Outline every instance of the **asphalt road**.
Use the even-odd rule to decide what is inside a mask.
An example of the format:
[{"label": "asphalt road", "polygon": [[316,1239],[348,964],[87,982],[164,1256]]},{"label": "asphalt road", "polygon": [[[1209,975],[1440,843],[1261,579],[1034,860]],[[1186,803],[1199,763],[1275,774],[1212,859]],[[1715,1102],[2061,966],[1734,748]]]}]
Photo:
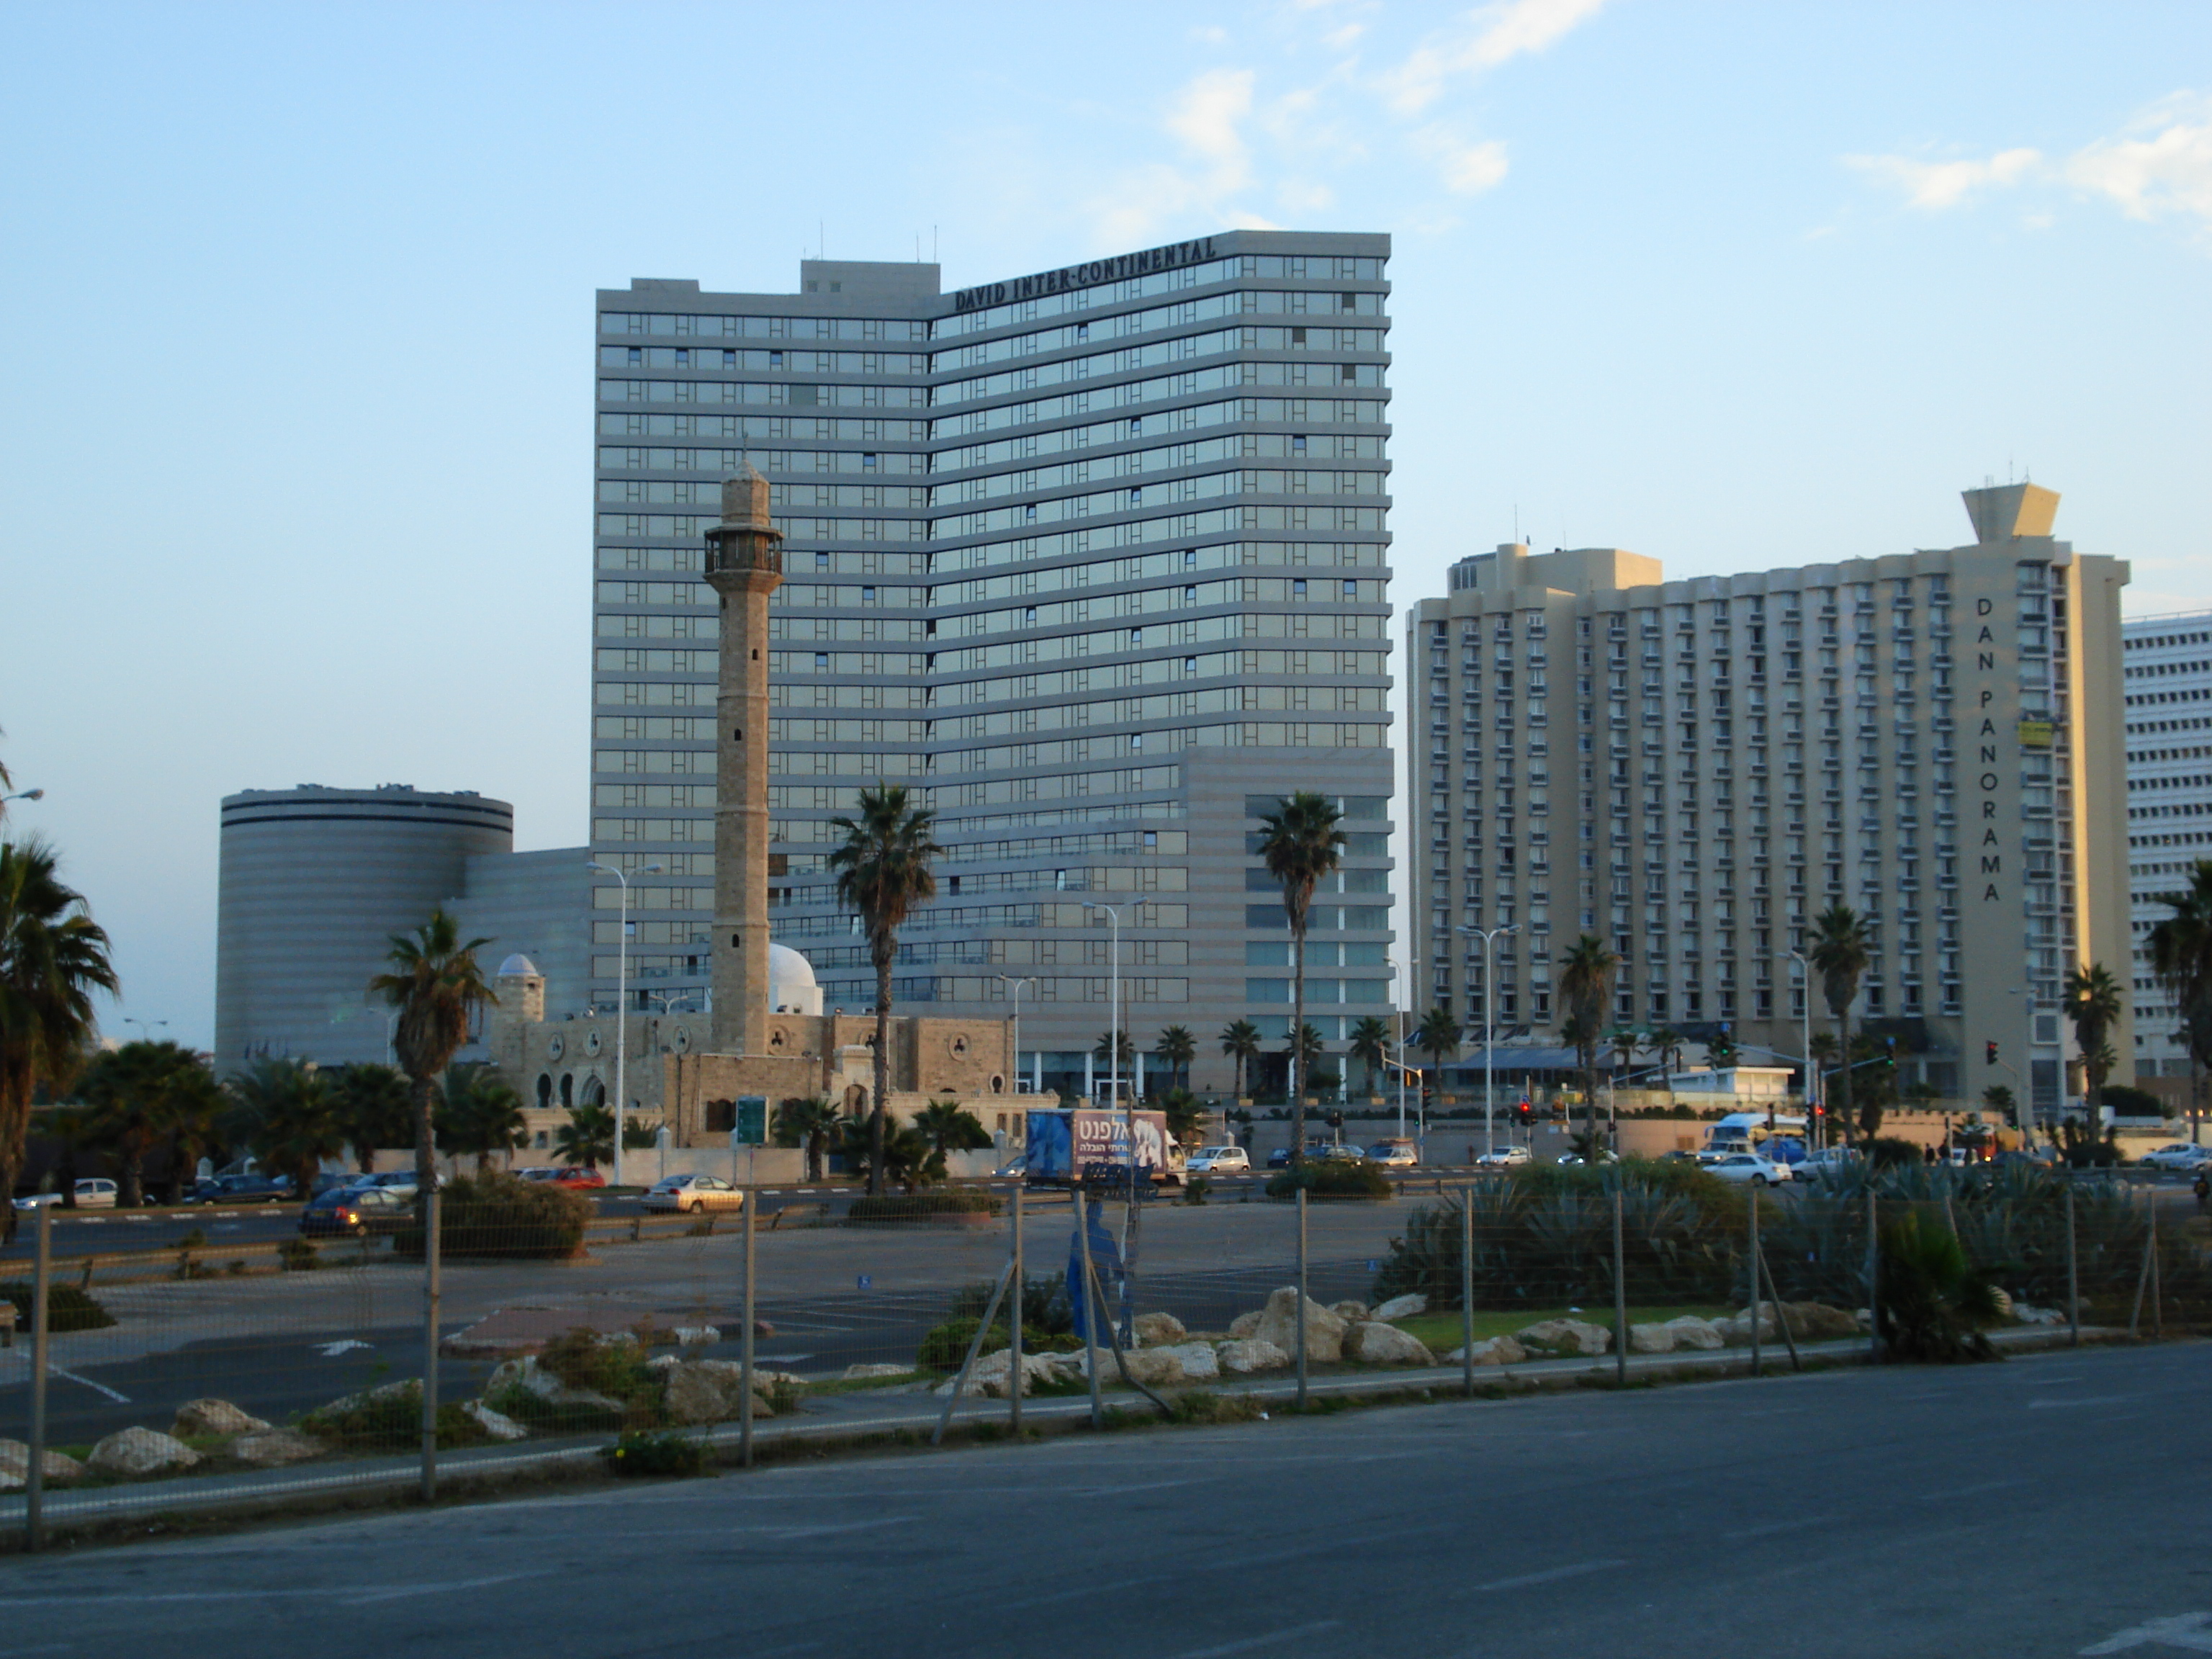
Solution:
[{"label": "asphalt road", "polygon": [[0,1627],[11,1656],[220,1652],[230,1659],[287,1659],[343,1630],[373,1629],[379,1650],[464,1655],[528,1647],[548,1659],[743,1650],[751,1659],[803,1654],[1071,1656],[2024,1656],[2212,1649],[2212,1574],[2201,1545],[2212,1421],[2186,1407],[2212,1381],[2212,1347],[2069,1352],[1958,1370],[1896,1368],[1500,1402],[1452,1402],[1210,1429],[1070,1436],[1036,1444],[790,1465],[702,1482],[638,1485],[501,1504],[343,1520],[228,1538],[0,1560]]}]

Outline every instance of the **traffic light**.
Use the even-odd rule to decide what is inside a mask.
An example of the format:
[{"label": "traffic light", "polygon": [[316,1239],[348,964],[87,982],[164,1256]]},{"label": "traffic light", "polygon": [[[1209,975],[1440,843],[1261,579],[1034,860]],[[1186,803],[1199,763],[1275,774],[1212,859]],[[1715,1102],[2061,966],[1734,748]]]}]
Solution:
[{"label": "traffic light", "polygon": [[1985,1044],[1985,1064],[1994,1066],[1998,1063],[1999,1044],[1995,1041],[1987,1041]]},{"label": "traffic light", "polygon": [[1894,1037],[1887,1037],[1885,1041],[1885,1050],[1884,1063],[1890,1070],[1894,1070],[1896,1066],[1895,1041]]}]

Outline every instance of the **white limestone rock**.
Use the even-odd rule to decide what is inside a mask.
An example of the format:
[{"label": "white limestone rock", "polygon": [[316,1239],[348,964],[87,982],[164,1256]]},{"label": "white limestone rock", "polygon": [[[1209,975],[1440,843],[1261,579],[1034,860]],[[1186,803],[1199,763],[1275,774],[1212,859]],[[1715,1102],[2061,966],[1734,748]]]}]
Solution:
[{"label": "white limestone rock", "polygon": [[[571,1388],[553,1371],[541,1365],[535,1355],[504,1362],[495,1368],[483,1391],[487,1397],[495,1395],[510,1383],[550,1406],[595,1408],[621,1417],[625,1409],[620,1402],[595,1391]],[[711,1364],[722,1362],[684,1362],[693,1364]],[[665,1373],[672,1378],[680,1364]],[[392,1385],[414,1389],[412,1384]]]},{"label": "white limestone rock", "polygon": [[1215,1345],[1201,1340],[1192,1340],[1154,1351],[1163,1354],[1173,1356],[1180,1364],[1184,1380],[1194,1382],[1218,1379],[1222,1371]]},{"label": "white limestone rock", "polygon": [[528,1431],[523,1425],[484,1404],[481,1400],[471,1400],[462,1404],[461,1412],[474,1421],[495,1441],[511,1442],[527,1437]]},{"label": "white limestone rock", "polygon": [[1365,1304],[1354,1299],[1346,1299],[1330,1305],[1329,1310],[1346,1322],[1347,1327],[1369,1319],[1370,1316]]},{"label": "white limestone rock", "polygon": [[1370,1320],[1353,1324],[1344,1348],[1345,1357],[1364,1364],[1428,1365],[1435,1364],[1433,1352],[1413,1335],[1389,1323]]},{"label": "white limestone rock", "polygon": [[[1519,1341],[1510,1335],[1499,1335],[1475,1344],[1473,1349],[1473,1363],[1478,1365],[1506,1365],[1524,1363],[1528,1357],[1527,1351]],[[1447,1358],[1449,1363],[1463,1364],[1467,1349],[1455,1349]]]},{"label": "white limestone rock", "polygon": [[87,1462],[88,1468],[99,1473],[135,1478],[191,1468],[202,1461],[201,1455],[172,1436],[136,1425],[108,1435],[95,1444]]},{"label": "white limestone rock", "polygon": [[1602,1327],[1574,1319],[1557,1319],[1537,1322],[1514,1334],[1522,1347],[1538,1357],[1565,1355],[1597,1356],[1607,1352],[1612,1346],[1612,1334]]},{"label": "white limestone rock", "polygon": [[[30,1449],[26,1442],[0,1438],[0,1492],[21,1491],[27,1484]],[[44,1453],[41,1462],[44,1482],[50,1486],[67,1484],[82,1479],[86,1467],[76,1459],[50,1449]]]},{"label": "white limestone rock", "polygon": [[914,1376],[914,1368],[909,1365],[884,1363],[860,1363],[848,1365],[842,1374],[842,1381],[860,1381],[880,1379],[906,1379]]},{"label": "white limestone rock", "polygon": [[[733,1419],[740,1414],[745,1391],[744,1368],[738,1362],[708,1359],[686,1360],[666,1372],[663,1407],[672,1420],[690,1426]],[[753,1413],[757,1419],[774,1414],[757,1393],[771,1383],[772,1375],[756,1370],[753,1380],[755,1393]],[[572,1390],[572,1403],[604,1397]]]},{"label": "white limestone rock", "polygon": [[1713,1322],[1697,1316],[1681,1316],[1666,1322],[1666,1328],[1673,1333],[1673,1347],[1676,1350],[1717,1350],[1725,1346],[1724,1338]]},{"label": "white limestone rock", "polygon": [[[1340,1360],[1347,1322],[1337,1314],[1309,1298],[1305,1299],[1306,1356],[1310,1362],[1330,1363]],[[1297,1346],[1297,1315],[1299,1297],[1296,1286],[1284,1286],[1272,1293],[1254,1334],[1256,1338],[1271,1343],[1286,1353],[1294,1353]]]},{"label": "white limestone rock", "polygon": [[1673,1352],[1677,1345],[1677,1334],[1670,1324],[1663,1322],[1631,1323],[1628,1328],[1629,1351],[1633,1353],[1656,1354]]},{"label": "white limestone rock", "polygon": [[1374,1308],[1370,1316],[1372,1320],[1389,1322],[1428,1312],[1429,1300],[1425,1293],[1409,1293],[1386,1301]]},{"label": "white limestone rock", "polygon": [[1229,1335],[1231,1340],[1249,1340],[1257,1334],[1263,1316],[1261,1311],[1253,1310],[1238,1315],[1232,1320],[1229,1328]]},{"label": "white limestone rock", "polygon": [[1271,1341],[1257,1338],[1233,1339],[1214,1345],[1217,1361],[1220,1372],[1241,1375],[1285,1368],[1292,1363],[1289,1354]]},{"label": "white limestone rock", "polygon": [[267,1428],[235,1436],[224,1449],[231,1457],[253,1467],[265,1468],[280,1467],[323,1455],[327,1449],[324,1443],[290,1428]]},{"label": "white limestone rock", "polygon": [[186,1402],[175,1412],[170,1433],[177,1438],[208,1436],[225,1437],[270,1429],[270,1424],[229,1402],[216,1398],[200,1398]]},{"label": "white limestone rock", "polygon": [[1162,1347],[1172,1346],[1186,1340],[1188,1333],[1182,1322],[1171,1315],[1161,1311],[1137,1316],[1133,1322],[1133,1330],[1138,1343],[1143,1347]]},{"label": "white limestone rock", "polygon": [[676,1327],[673,1334],[679,1346],[702,1346],[714,1345],[722,1341],[722,1334],[718,1327],[709,1324],[690,1327]]}]

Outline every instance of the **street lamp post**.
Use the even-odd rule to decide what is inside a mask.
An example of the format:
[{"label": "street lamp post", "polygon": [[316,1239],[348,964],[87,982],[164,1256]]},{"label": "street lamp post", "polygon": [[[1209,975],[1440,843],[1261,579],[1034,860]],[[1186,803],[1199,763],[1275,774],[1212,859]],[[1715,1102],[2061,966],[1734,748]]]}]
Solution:
[{"label": "street lamp post", "polygon": [[1519,933],[1519,924],[1513,925],[1486,930],[1477,927],[1463,925],[1457,930],[1462,934],[1483,939],[1485,967],[1483,986],[1485,1030],[1485,1154],[1494,1152],[1493,1043],[1496,995],[1492,957],[1494,939]]},{"label": "street lamp post", "polygon": [[[2024,1043],[2021,1074],[2022,1094],[2020,1114],[2024,1151],[2033,1150],[2036,1108],[2034,1075],[2036,1036],[2035,1002],[2033,984],[2012,988],[2010,994],[2017,994],[2022,999]],[[2062,1117],[2063,1109],[2063,1078],[2058,1094]]]},{"label": "street lamp post", "polygon": [[1808,1144],[1813,1150],[1820,1150],[1825,1139],[1825,1127],[1819,1108],[1818,1069],[1811,1057],[1811,1004],[1813,984],[1813,969],[1808,958],[1795,949],[1785,952],[1786,957],[1798,963],[1802,975],[1802,997],[1801,1004],[1802,1043],[1805,1058],[1803,1090]]},{"label": "street lamp post", "polygon": [[[617,1085],[616,1093],[614,1146],[615,1185],[625,1185],[623,1143],[626,1109],[627,922],[628,882],[626,873],[617,866],[591,860],[586,867],[613,875],[620,885],[618,946]],[[637,873],[657,873],[665,867],[658,862],[641,866]]]},{"label": "street lamp post", "polygon": [[[1394,957],[1386,957],[1386,963],[1394,969],[1394,1001],[1398,1005],[1395,1011],[1395,1047],[1398,1050],[1397,1135],[1401,1140],[1404,1137],[1405,1121],[1405,1079],[1403,1064],[1405,999],[1395,994],[1395,969],[1397,965]],[[1411,975],[1409,970],[1407,994],[1411,994]]]},{"label": "street lamp post", "polygon": [[[1119,971],[1118,933],[1121,910],[1125,908],[1133,911],[1147,901],[1140,897],[1121,908],[1091,901],[1083,901],[1085,909],[1103,911],[1109,919],[1110,987],[1109,991],[1109,1029],[1108,1048],[1109,1113],[1120,1111],[1119,1070],[1121,1063],[1120,977]],[[1135,1151],[1133,1119],[1128,1127],[1130,1161],[1133,1176]]]},{"label": "street lamp post", "polygon": [[38,801],[43,799],[45,792],[42,787],[27,790],[0,796],[0,806],[7,802],[15,800]]},{"label": "street lamp post", "polygon": [[1038,981],[1035,976],[1012,976],[1001,974],[994,976],[1010,988],[1013,1011],[1012,1018],[1012,1062],[1013,1080],[1018,1092],[1020,1082],[1019,1018],[1019,996],[1024,987],[1034,987]]},{"label": "street lamp post", "polygon": [[150,1029],[157,1027],[166,1029],[169,1023],[164,1019],[149,1021],[134,1017],[125,1017],[125,1023],[140,1027],[142,1041],[151,1042]]}]

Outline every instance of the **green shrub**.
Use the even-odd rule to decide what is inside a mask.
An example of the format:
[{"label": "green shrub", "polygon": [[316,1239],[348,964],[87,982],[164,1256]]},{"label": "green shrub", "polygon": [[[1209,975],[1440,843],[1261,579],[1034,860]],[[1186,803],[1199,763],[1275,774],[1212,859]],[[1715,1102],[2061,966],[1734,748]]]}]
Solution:
[{"label": "green shrub", "polygon": [[1875,1136],[1863,1143],[1862,1149],[1873,1167],[1878,1170],[1925,1164],[1927,1160],[1923,1147],[1917,1143],[1897,1137]]},{"label": "green shrub", "polygon": [[1266,1188],[1267,1198],[1279,1200],[1291,1199],[1301,1188],[1316,1198],[1389,1199],[1395,1195],[1395,1188],[1379,1167],[1364,1160],[1358,1162],[1308,1160],[1272,1176]]},{"label": "green shrub", "polygon": [[707,1474],[714,1464],[711,1448],[702,1440],[671,1431],[626,1431],[613,1445],[602,1449],[600,1455],[607,1461],[611,1472],[622,1478],[696,1477]]},{"label": "green shrub", "polygon": [[865,1196],[854,1200],[847,1218],[857,1222],[903,1221],[950,1214],[999,1214],[1002,1200],[992,1194],[967,1191],[939,1191],[903,1195]]},{"label": "green shrub", "polygon": [[1182,1200],[1188,1206],[1201,1206],[1207,1202],[1211,1191],[1212,1182],[1204,1175],[1187,1178]]},{"label": "green shrub", "polygon": [[[474,1177],[455,1179],[441,1195],[441,1251],[445,1257],[501,1257],[531,1259],[562,1259],[579,1254],[586,1223],[594,1212],[590,1200],[549,1182],[526,1182],[494,1171]],[[423,1234],[419,1221],[395,1235],[394,1253],[420,1258],[423,1253]]]},{"label": "green shrub", "polygon": [[[420,1382],[410,1382],[387,1394],[364,1394],[342,1410],[335,1405],[308,1414],[297,1425],[302,1432],[316,1438],[333,1441],[351,1450],[410,1449],[421,1444],[422,1394]],[[486,1431],[464,1411],[459,1402],[443,1402],[437,1413],[436,1439],[441,1449],[483,1443],[489,1437]]]},{"label": "green shrub", "polygon": [[[1064,1273],[1026,1278],[1022,1291],[1023,1322],[1026,1343],[1034,1344],[1041,1335],[1058,1335],[1073,1331],[1073,1311]],[[990,1282],[975,1282],[955,1292],[947,1308],[945,1318],[979,1320],[988,1305],[994,1287]]]},{"label": "green shrub", "polygon": [[284,1239],[279,1245],[278,1255],[283,1271],[313,1271],[321,1265],[318,1248],[311,1242],[301,1237]]},{"label": "green shrub", "polygon": [[2118,1115],[2144,1118],[2161,1118],[2169,1115],[2166,1105],[2159,1097],[2138,1087],[2117,1084],[2106,1084],[2100,1095],[2100,1104],[2112,1108]]},{"label": "green shrub", "polygon": [[[975,1315],[965,1315],[951,1319],[927,1331],[916,1352],[915,1369],[949,1374],[957,1370],[981,1322]],[[1083,1344],[1071,1331],[1047,1333],[1024,1324],[1024,1353],[1051,1352],[1079,1352]],[[978,1351],[979,1358],[1009,1347],[1011,1340],[1008,1325],[1002,1322],[993,1324]]]},{"label": "green shrub", "polygon": [[[95,1329],[114,1325],[116,1322],[96,1298],[78,1286],[50,1280],[48,1294],[48,1329],[56,1334]],[[0,1282],[0,1296],[15,1304],[19,1330],[27,1333],[31,1328],[33,1286],[26,1281]]]},{"label": "green shrub", "polygon": [[1877,1316],[1883,1341],[1892,1357],[1942,1362],[1994,1358],[1998,1356],[1980,1328],[2000,1318],[2000,1306],[1990,1272],[1971,1264],[1954,1232],[1915,1212],[1881,1226],[1879,1260]]},{"label": "green shrub", "polygon": [[540,1368],[550,1371],[569,1388],[599,1394],[621,1402],[631,1424],[658,1423],[663,1382],[658,1373],[647,1367],[646,1347],[626,1336],[607,1340],[588,1328],[575,1327],[547,1344],[538,1357]]},{"label": "green shrub", "polygon": [[209,1240],[201,1227],[194,1226],[177,1241],[175,1248],[182,1249],[205,1246]]}]

